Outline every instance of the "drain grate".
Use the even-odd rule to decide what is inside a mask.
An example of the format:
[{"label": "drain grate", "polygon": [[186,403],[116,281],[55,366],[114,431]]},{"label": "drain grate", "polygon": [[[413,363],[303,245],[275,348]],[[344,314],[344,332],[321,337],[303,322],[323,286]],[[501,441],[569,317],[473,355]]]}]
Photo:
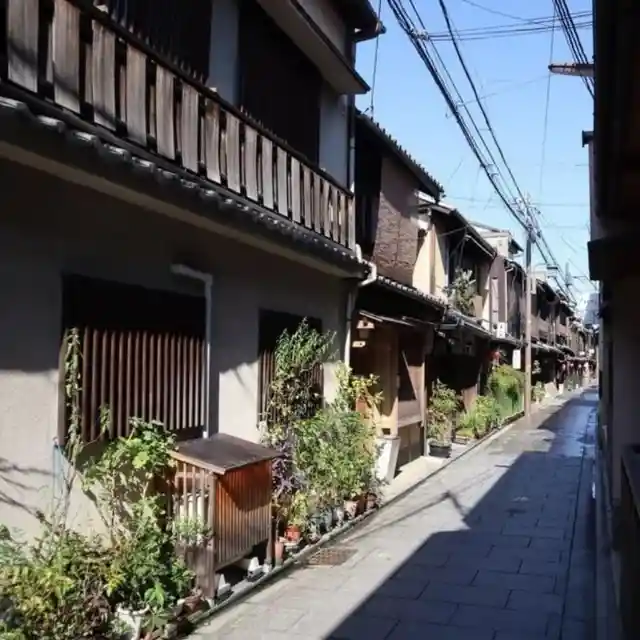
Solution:
[{"label": "drain grate", "polygon": [[343,564],[357,553],[357,550],[353,548],[343,547],[332,547],[330,548],[322,549],[310,557],[306,564],[313,566],[338,566]]}]

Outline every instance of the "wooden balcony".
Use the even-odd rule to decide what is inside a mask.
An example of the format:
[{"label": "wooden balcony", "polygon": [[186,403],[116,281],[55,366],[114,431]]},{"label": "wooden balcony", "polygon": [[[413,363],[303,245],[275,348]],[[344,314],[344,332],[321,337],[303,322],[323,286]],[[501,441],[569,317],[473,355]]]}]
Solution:
[{"label": "wooden balcony", "polygon": [[336,183],[330,176],[223,99],[213,90],[200,83],[162,54],[154,50],[87,0],[6,0],[6,21],[0,21],[0,63],[9,82],[78,116],[88,123],[109,131],[173,163],[179,168],[205,179],[268,210],[348,248],[355,248],[355,220],[352,194]]}]

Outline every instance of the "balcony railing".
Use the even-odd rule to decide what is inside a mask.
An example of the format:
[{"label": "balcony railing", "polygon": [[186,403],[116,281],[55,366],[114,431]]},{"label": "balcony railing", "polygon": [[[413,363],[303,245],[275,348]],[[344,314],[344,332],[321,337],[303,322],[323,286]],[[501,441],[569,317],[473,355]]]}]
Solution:
[{"label": "balcony railing", "polygon": [[353,196],[324,172],[223,99],[213,90],[204,86],[118,24],[88,0],[6,0],[6,21],[1,21],[0,44],[6,40],[6,77],[12,83],[58,105],[92,124],[100,126],[174,163],[182,169],[202,177],[275,213],[349,248],[355,248],[355,224]]}]

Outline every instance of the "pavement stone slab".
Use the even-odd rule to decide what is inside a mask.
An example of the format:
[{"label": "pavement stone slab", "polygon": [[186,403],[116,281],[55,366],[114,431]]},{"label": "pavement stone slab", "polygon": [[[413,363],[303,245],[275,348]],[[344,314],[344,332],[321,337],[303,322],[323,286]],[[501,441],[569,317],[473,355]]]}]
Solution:
[{"label": "pavement stone slab", "polygon": [[357,551],[343,566],[299,568],[216,617],[193,636],[193,640],[410,640],[591,640],[595,607],[593,517],[590,494],[592,450],[583,443],[596,422],[589,419],[597,403],[592,393],[559,409],[550,405],[532,418],[515,423],[511,430],[456,462],[337,542]]}]

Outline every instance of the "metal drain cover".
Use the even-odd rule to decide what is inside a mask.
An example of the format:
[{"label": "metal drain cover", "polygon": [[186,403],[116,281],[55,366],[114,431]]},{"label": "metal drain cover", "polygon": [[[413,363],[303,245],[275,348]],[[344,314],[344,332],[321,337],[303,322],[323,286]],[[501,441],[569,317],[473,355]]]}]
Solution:
[{"label": "metal drain cover", "polygon": [[309,558],[307,564],[311,566],[338,566],[343,564],[357,553],[357,549],[345,547],[331,547],[320,550]]}]

